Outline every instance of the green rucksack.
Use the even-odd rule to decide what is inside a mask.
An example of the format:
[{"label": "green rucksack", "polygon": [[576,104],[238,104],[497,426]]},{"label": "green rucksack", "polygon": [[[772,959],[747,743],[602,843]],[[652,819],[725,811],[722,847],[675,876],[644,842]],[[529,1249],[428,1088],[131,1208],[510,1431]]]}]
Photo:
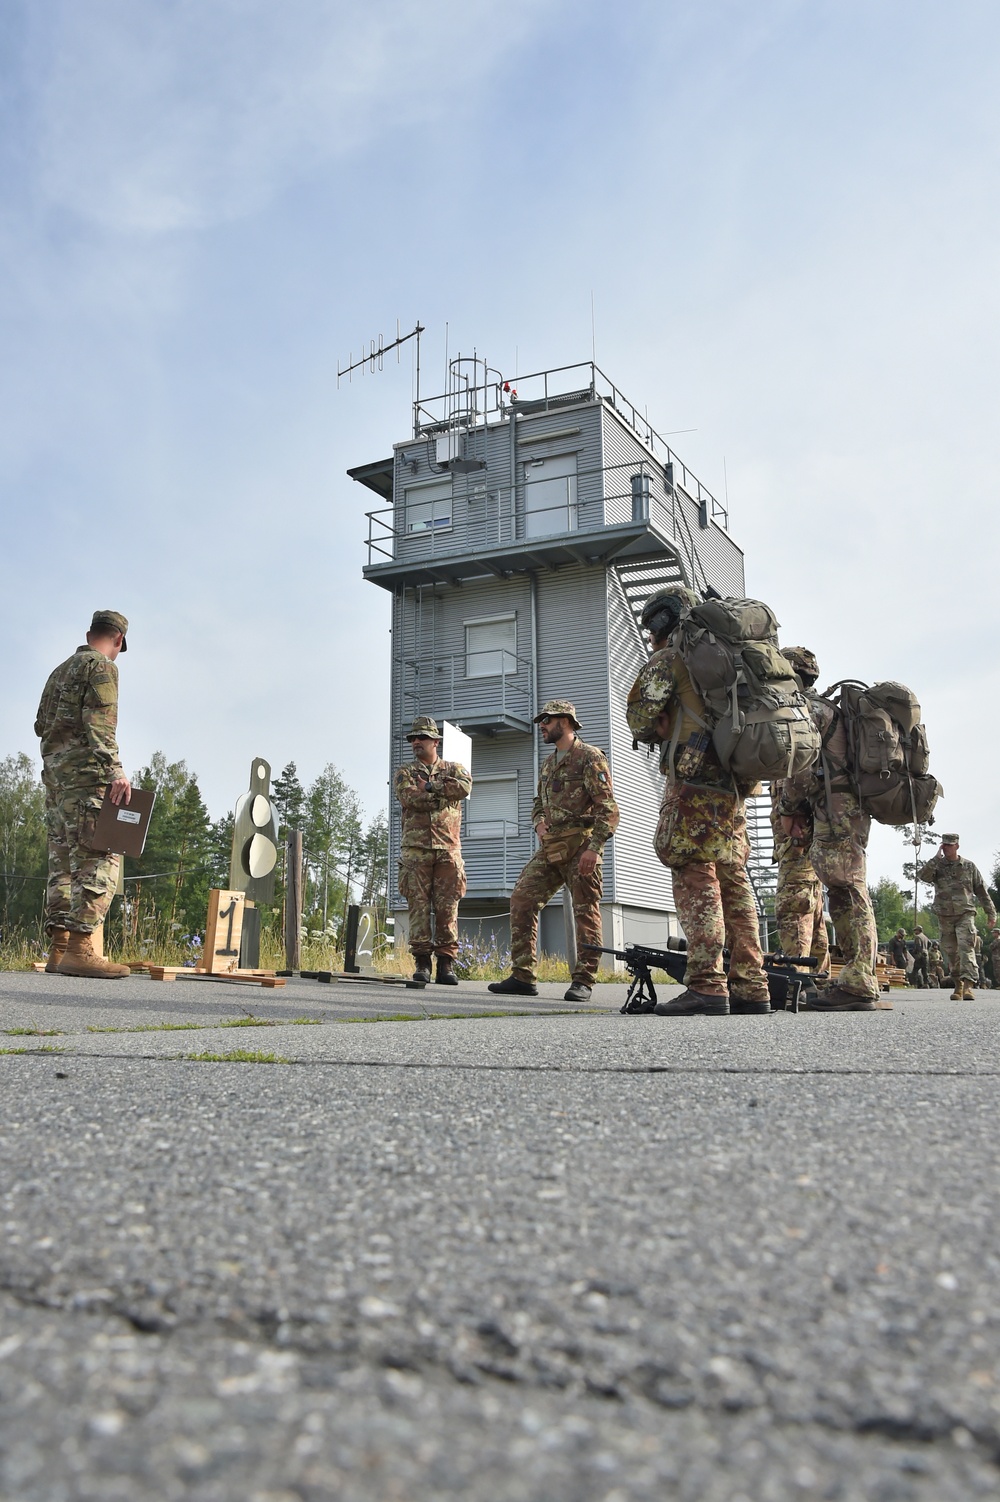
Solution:
[{"label": "green rucksack", "polygon": [[723,767],[743,784],[786,778],[806,769],[816,760],[820,749],[820,737],[793,669],[777,647],[778,622],[768,605],[752,599],[710,598],[685,611],[671,639],[705,705],[714,748]]},{"label": "green rucksack", "polygon": [[912,691],[898,682],[886,681],[869,686],[859,680],[842,680],[828,688],[821,697],[840,713],[845,726],[848,745],[848,764],[845,770],[854,787],[864,812],[880,823],[892,826],[933,823],[933,810],[944,789],[929,772],[929,748],[920,705]]}]

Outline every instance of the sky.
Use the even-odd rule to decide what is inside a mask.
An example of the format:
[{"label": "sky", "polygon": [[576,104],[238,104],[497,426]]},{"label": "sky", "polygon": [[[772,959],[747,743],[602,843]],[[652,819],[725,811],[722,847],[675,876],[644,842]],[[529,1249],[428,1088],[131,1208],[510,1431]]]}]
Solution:
[{"label": "sky", "polygon": [[[1000,845],[997,523],[998,92],[1000,9],[984,0],[604,0],[427,0],[8,0],[0,12],[0,451],[8,689],[0,701],[0,755],[37,751],[31,722],[46,674],[79,643],[94,607],[118,608],[133,622],[121,668],[120,749],[133,770],[158,749],[196,771],[213,817],[236,801],[256,754],[309,780],[332,760],[372,814],[387,803],[388,595],[361,579],[370,495],[345,470],[382,457],[409,431],[410,359],[338,388],[337,366],[369,339],[423,322],[426,368],[444,371],[444,349],[482,352],[505,373],[596,359],[661,432],[692,428],[674,446],[710,489],[728,494],[731,532],[746,552],[748,592],[775,607],[785,639],[813,647],[824,678],[901,679],[919,695],[944,796],[936,819],[987,872]],[[870,874],[898,877],[907,854],[896,831],[874,830]]]}]

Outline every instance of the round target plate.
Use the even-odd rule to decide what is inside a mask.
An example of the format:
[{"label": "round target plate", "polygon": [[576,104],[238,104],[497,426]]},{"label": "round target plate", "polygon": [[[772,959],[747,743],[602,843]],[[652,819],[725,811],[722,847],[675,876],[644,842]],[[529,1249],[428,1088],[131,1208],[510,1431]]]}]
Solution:
[{"label": "round target plate", "polygon": [[243,854],[243,867],[252,878],[260,878],[269,874],[274,868],[277,858],[277,850],[272,841],[261,834],[254,834],[244,847]]},{"label": "round target plate", "polygon": [[254,825],[259,829],[265,829],[271,820],[271,807],[268,799],[262,795],[258,794],[253,797],[251,808],[251,818]]}]

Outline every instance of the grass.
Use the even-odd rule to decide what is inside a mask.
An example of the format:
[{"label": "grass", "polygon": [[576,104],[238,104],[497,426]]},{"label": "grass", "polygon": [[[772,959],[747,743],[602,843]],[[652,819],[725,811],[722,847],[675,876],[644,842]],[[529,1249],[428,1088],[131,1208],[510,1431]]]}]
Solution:
[{"label": "grass", "polygon": [[289,1063],[293,1061],[274,1053],[241,1049],[236,1049],[222,1053],[208,1052],[190,1053],[183,1056],[185,1060],[201,1062],[279,1063]]},{"label": "grass", "polygon": [[[207,1023],[185,1022],[167,1022],[155,1024],[142,1024],[129,1027],[103,1026],[87,1025],[86,1032],[94,1034],[125,1033],[146,1033],[160,1031],[205,1030],[214,1028],[248,1026],[272,1027],[290,1025],[322,1025],[323,1019],[301,1017],[287,1020],[279,1019],[274,1020],[250,1018],[228,1019],[218,1022]],[[33,1030],[25,1030],[12,1030],[12,1032],[29,1032]]]},{"label": "grass", "polygon": [[58,1029],[45,1029],[37,1027],[16,1027],[5,1030],[8,1036],[51,1036],[64,1035],[64,1030]]},{"label": "grass", "polygon": [[56,1054],[62,1054],[66,1050],[56,1046],[43,1045],[35,1048],[21,1047],[8,1047],[0,1048],[0,1055]]}]

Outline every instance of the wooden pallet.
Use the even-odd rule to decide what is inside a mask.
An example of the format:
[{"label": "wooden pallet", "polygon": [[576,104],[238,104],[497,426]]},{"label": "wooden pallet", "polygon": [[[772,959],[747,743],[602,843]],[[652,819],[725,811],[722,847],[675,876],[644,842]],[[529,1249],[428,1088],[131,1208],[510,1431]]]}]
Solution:
[{"label": "wooden pallet", "polygon": [[[880,964],[876,968],[876,978],[880,990],[907,988],[907,974],[901,967],[885,966]],[[833,962],[830,966],[831,979],[836,980],[843,967],[841,963]]]},{"label": "wooden pallet", "polygon": [[145,968],[149,979],[157,981],[170,982],[178,980],[191,980],[231,984],[254,984],[268,989],[285,986],[286,981],[272,972],[245,970],[236,970],[228,972],[209,972],[187,967],[149,965]]}]

